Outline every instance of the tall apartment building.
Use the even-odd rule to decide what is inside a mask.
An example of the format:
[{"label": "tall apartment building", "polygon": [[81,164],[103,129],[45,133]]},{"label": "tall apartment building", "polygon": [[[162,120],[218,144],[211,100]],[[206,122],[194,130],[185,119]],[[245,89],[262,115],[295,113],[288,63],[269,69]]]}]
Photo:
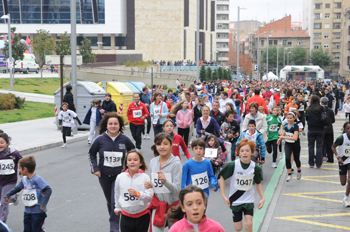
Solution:
[{"label": "tall apartment building", "polygon": [[340,69],[340,75],[343,77],[349,78],[350,74],[350,1],[343,1],[342,9],[341,30],[341,45],[340,45],[342,48],[341,52]]},{"label": "tall apartment building", "polygon": [[325,71],[325,77],[331,78],[333,77],[337,77],[339,74],[341,51],[345,49],[341,49],[341,30],[342,12],[342,8],[343,0],[309,0],[303,5],[310,8],[307,13],[304,8],[304,14],[307,15],[308,19],[306,22],[306,17],[307,16],[303,17],[305,23],[308,22],[308,30],[311,38],[310,51],[313,49],[319,49],[321,48],[329,52],[331,56],[333,61],[331,65],[327,67],[323,67]]},{"label": "tall apartment building", "polygon": [[[90,39],[95,54],[122,54],[127,55],[142,54],[142,60],[165,60],[169,61],[186,60],[195,60],[196,48],[197,8],[197,1],[183,0],[161,1],[137,0],[75,0],[77,4],[77,20],[76,24],[77,38],[77,46],[86,37]],[[49,30],[52,37],[57,38],[66,31],[70,34],[70,0],[0,0],[0,16],[9,13],[11,17],[11,26],[17,28],[16,33],[20,33],[24,36],[30,36],[31,41],[36,35],[36,31],[40,29]],[[215,60],[216,44],[216,5],[215,0],[200,0],[200,33],[199,37],[200,49],[201,60]],[[0,34],[6,34],[8,29],[4,20],[0,20]],[[222,13],[227,14],[227,34],[228,32],[228,1],[221,0],[217,2],[227,3],[227,9],[218,12]],[[226,5],[221,3],[220,9]],[[220,25],[224,28],[224,20]],[[218,14],[221,18],[223,14]]]},{"label": "tall apartment building", "polygon": [[227,62],[229,59],[227,56],[229,50],[229,7],[230,3],[229,0],[216,0],[216,43],[217,61],[227,66]]}]

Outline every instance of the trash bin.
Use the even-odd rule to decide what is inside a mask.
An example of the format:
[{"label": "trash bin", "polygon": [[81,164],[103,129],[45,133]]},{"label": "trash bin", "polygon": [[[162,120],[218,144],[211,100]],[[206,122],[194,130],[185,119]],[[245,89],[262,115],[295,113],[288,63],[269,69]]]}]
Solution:
[{"label": "trash bin", "polygon": [[[141,93],[143,88],[143,87],[147,85],[142,82],[136,81],[131,81],[130,83],[136,87]],[[148,94],[151,99],[151,92],[152,92],[150,88]]]},{"label": "trash bin", "polygon": [[130,123],[129,122],[127,118],[127,110],[129,105],[133,100],[133,91],[128,88],[123,82],[108,82],[104,81],[97,84],[101,87],[108,93],[110,93],[112,97],[111,98],[114,102],[116,105],[118,114],[119,114],[123,117],[125,125],[126,124]]},{"label": "trash bin", "polygon": [[137,93],[141,93],[142,92],[131,83],[129,82],[124,81],[121,83],[124,83],[133,93],[133,94]]},{"label": "trash bin", "polygon": [[[77,84],[77,95],[79,96],[74,96],[77,100],[76,110],[79,118],[82,123],[83,121],[85,116],[87,112],[91,105],[91,101],[96,98],[99,99],[104,100],[105,98],[105,90],[95,83],[90,81],[78,81]],[[61,104],[60,87],[54,94],[56,124],[58,128],[58,113],[60,112]],[[83,124],[81,125],[77,124],[78,129],[89,129],[90,127],[89,125]],[[66,92],[66,88],[64,88],[72,82],[68,82],[63,85],[63,91],[64,95]]]}]

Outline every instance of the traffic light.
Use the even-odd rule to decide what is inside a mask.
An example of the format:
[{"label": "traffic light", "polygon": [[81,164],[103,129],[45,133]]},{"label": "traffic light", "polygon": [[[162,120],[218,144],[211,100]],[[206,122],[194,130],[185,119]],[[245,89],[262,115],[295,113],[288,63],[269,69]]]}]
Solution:
[{"label": "traffic light", "polygon": [[258,71],[259,66],[258,65],[254,65],[254,71]]}]

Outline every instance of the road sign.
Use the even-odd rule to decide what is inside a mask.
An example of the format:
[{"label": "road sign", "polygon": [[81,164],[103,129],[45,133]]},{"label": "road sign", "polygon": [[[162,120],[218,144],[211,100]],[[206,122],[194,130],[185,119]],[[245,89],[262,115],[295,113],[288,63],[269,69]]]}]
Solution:
[{"label": "road sign", "polygon": [[[45,58],[45,63],[48,65],[59,65],[60,63],[60,55],[47,55]],[[71,56],[69,55],[65,55],[63,59],[63,64],[66,65],[71,65]],[[77,65],[82,65],[82,56],[78,55],[77,56]]]}]

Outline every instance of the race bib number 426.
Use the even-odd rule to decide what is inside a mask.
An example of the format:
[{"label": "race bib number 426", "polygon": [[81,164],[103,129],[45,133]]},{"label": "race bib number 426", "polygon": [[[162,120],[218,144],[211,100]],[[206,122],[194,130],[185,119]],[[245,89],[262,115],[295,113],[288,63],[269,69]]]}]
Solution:
[{"label": "race bib number 426", "polygon": [[[164,185],[161,180],[158,179],[158,173],[153,173],[151,174],[153,189],[155,194],[156,193],[170,193],[170,190],[166,187]],[[172,182],[171,173],[164,173],[165,177],[167,182]]]}]

